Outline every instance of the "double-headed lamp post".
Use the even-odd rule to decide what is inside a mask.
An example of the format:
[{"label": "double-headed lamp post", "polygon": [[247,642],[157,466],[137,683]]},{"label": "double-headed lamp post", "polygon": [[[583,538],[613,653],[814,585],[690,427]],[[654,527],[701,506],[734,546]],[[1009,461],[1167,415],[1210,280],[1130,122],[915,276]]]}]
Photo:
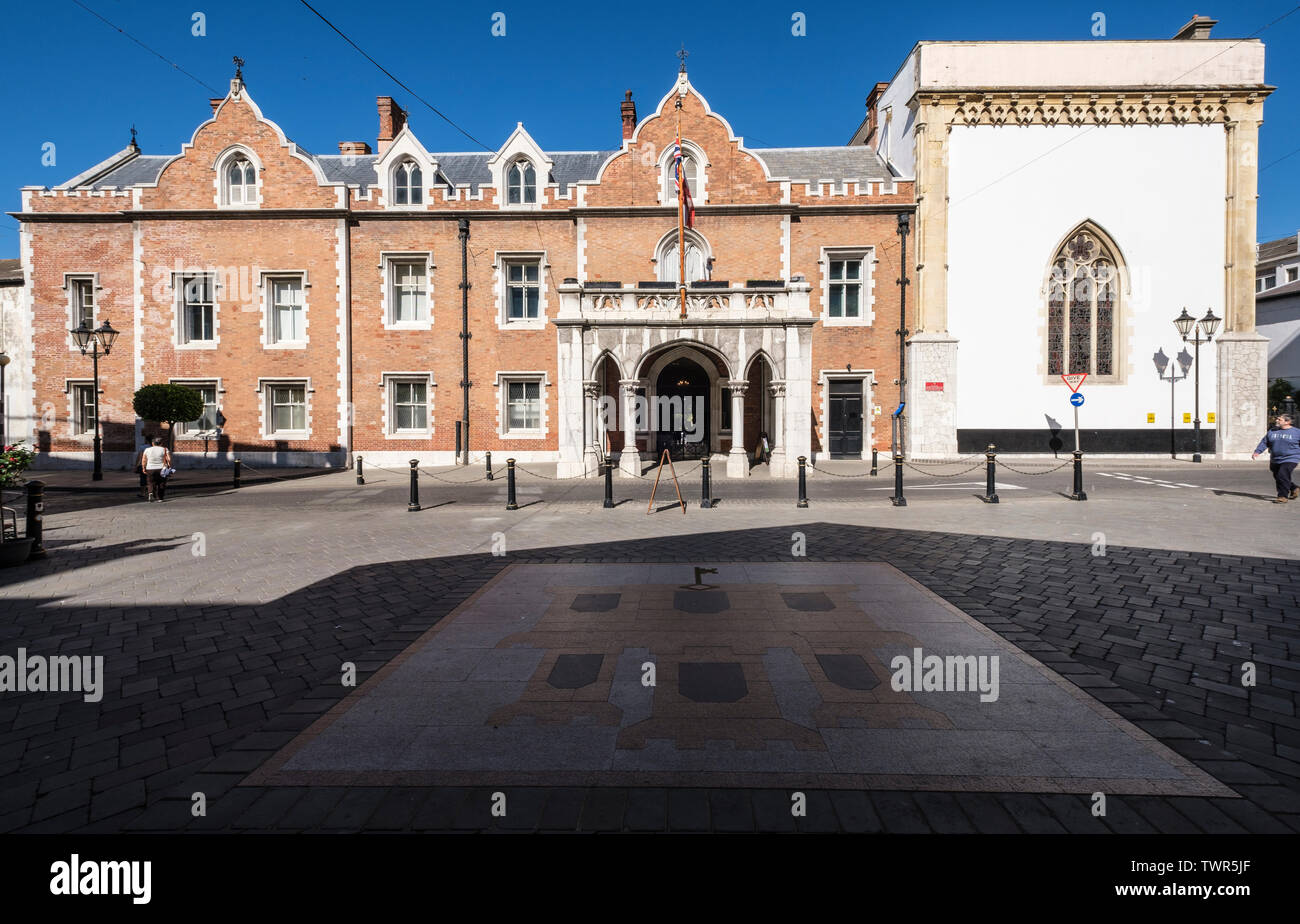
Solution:
[{"label": "double-headed lamp post", "polygon": [[1213,314],[1212,309],[1208,309],[1205,317],[1198,320],[1192,317],[1184,307],[1179,317],[1173,321],[1184,342],[1189,342],[1189,335],[1195,330],[1195,334],[1190,339],[1194,346],[1194,406],[1195,410],[1194,427],[1194,442],[1195,448],[1192,461],[1199,464],[1202,460],[1200,450],[1201,446],[1200,431],[1201,422],[1199,411],[1199,345],[1210,342],[1221,320]]},{"label": "double-headed lamp post", "polygon": [[103,480],[100,416],[100,396],[98,369],[99,349],[102,345],[104,354],[108,355],[119,332],[112,328],[108,321],[104,321],[99,328],[92,329],[87,321],[70,331],[82,354],[86,354],[89,347],[93,358],[93,388],[95,415],[93,447],[93,469],[92,480]]}]

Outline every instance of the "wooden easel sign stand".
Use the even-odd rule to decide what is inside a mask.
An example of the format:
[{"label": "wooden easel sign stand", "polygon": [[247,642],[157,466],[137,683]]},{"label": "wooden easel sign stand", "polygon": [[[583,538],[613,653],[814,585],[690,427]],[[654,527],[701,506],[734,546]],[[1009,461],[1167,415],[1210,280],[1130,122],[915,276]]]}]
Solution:
[{"label": "wooden easel sign stand", "polygon": [[663,449],[650,500],[647,509],[647,514],[652,513],[655,494],[665,463],[666,463],[671,474],[679,505],[683,513],[686,514],[686,505],[682,497],[679,484],[668,449]]}]

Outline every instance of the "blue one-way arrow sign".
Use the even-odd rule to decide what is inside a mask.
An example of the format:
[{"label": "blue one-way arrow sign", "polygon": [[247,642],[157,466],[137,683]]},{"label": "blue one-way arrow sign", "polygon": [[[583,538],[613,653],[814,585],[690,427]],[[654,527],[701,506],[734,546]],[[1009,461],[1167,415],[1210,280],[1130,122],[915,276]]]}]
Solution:
[{"label": "blue one-way arrow sign", "polygon": [[1084,405],[1084,397],[1080,392],[1075,392],[1070,395],[1070,402],[1073,406],[1078,407]]}]

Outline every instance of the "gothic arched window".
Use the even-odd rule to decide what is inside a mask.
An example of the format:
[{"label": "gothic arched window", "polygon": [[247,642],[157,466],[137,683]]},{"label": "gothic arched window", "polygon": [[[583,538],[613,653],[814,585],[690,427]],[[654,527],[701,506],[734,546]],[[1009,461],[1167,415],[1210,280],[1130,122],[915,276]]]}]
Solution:
[{"label": "gothic arched window", "polygon": [[[685,266],[687,283],[709,279],[709,257],[706,246],[702,239],[689,232],[686,237]],[[657,258],[657,267],[658,280],[666,282],[679,282],[680,258],[676,233],[674,232],[661,244]]]},{"label": "gothic arched window", "polygon": [[1048,375],[1085,372],[1095,379],[1114,379],[1118,376],[1119,358],[1117,354],[1120,292],[1120,265],[1113,247],[1097,228],[1086,222],[1069,235],[1053,259],[1048,282]]},{"label": "gothic arched window", "polygon": [[394,172],[394,204],[401,205],[415,205],[422,204],[422,172],[419,166],[412,160],[408,159],[399,163]]},{"label": "gothic arched window", "polygon": [[241,154],[228,159],[223,172],[224,196],[225,203],[231,205],[251,205],[257,203],[256,176],[256,169],[247,157]]},{"label": "gothic arched window", "polygon": [[521,159],[514,162],[507,170],[507,204],[513,205],[528,204],[533,204],[537,202],[536,183],[536,171],[531,161]]}]

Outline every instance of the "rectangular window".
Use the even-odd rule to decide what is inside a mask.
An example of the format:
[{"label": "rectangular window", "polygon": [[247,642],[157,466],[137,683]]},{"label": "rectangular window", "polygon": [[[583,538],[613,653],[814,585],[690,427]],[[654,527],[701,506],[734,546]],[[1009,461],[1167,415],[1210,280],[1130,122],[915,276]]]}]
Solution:
[{"label": "rectangular window", "polygon": [[72,310],[71,327],[76,328],[84,325],[93,328],[95,324],[95,305],[94,282],[92,278],[74,279],[71,286]]},{"label": "rectangular window", "polygon": [[425,321],[427,317],[427,264],[422,261],[395,261],[391,264],[392,284],[392,293],[391,320],[396,323]]},{"label": "rectangular window", "polygon": [[203,413],[196,420],[180,423],[179,432],[184,435],[211,432],[217,430],[217,387],[215,383],[205,384],[188,385],[199,393],[203,403]]},{"label": "rectangular window", "polygon": [[1300,267],[1290,267],[1286,269],[1286,281],[1289,283],[1296,282],[1300,277]]},{"label": "rectangular window", "polygon": [[181,300],[181,343],[202,342],[212,342],[215,338],[214,277],[204,273],[203,275],[183,276],[180,296]]},{"label": "rectangular window", "polygon": [[276,385],[269,388],[269,415],[271,423],[271,433],[306,432],[306,388],[302,385]]},{"label": "rectangular window", "polygon": [[422,433],[428,431],[428,384],[423,381],[394,381],[392,385],[392,426],[395,433],[417,431]]},{"label": "rectangular window", "polygon": [[859,318],[862,296],[862,282],[863,260],[858,258],[852,259],[830,259],[828,316],[836,318]]},{"label": "rectangular window", "polygon": [[539,301],[540,295],[538,262],[506,263],[507,309],[507,320],[512,321],[537,319],[539,315]]},{"label": "rectangular window", "polygon": [[271,327],[272,343],[290,343],[303,342],[305,338],[304,309],[302,294],[302,283],[300,279],[272,279],[272,323]]},{"label": "rectangular window", "polygon": [[96,397],[93,384],[74,384],[72,387],[73,435],[93,435],[96,425]]},{"label": "rectangular window", "polygon": [[512,381],[507,383],[507,431],[526,430],[539,430],[541,426],[541,412],[540,381]]}]

